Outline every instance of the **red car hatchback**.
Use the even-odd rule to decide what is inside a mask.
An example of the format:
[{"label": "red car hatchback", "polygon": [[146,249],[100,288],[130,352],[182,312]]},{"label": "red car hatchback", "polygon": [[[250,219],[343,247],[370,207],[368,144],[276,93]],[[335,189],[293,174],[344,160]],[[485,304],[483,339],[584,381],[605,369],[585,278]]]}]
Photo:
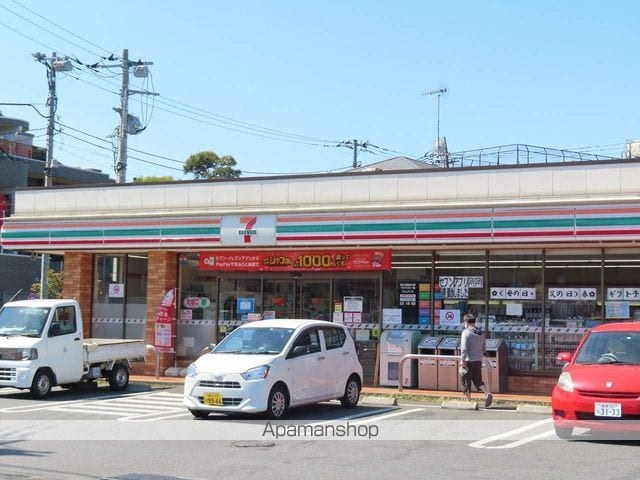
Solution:
[{"label": "red car hatchback", "polygon": [[558,354],[557,360],[566,363],[552,393],[552,412],[556,434],[560,438],[566,439],[570,438],[575,427],[588,428],[592,430],[617,431],[640,431],[640,392],[640,323],[627,322],[604,324],[590,330],[582,339],[575,354],[564,352]]}]

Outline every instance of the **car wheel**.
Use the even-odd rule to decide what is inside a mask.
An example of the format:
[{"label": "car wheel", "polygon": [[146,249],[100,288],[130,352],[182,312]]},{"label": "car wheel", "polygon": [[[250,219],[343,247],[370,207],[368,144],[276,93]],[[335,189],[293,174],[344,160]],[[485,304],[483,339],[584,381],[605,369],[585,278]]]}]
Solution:
[{"label": "car wheel", "polygon": [[266,416],[272,419],[280,419],[284,417],[288,407],[288,397],[284,388],[280,385],[275,385],[272,389],[268,397]]},{"label": "car wheel", "polygon": [[346,384],[344,396],[339,399],[343,407],[348,408],[352,408],[356,407],[359,400],[361,388],[360,383],[356,375],[352,375],[348,380]]},{"label": "car wheel", "polygon": [[35,375],[30,390],[32,395],[36,398],[43,398],[47,397],[50,393],[52,388],[52,377],[50,373],[46,371],[38,371]]},{"label": "car wheel", "polygon": [[109,383],[111,390],[116,391],[120,391],[126,389],[128,385],[129,381],[129,374],[128,370],[126,366],[122,364],[115,364],[109,375]]},{"label": "car wheel", "polygon": [[196,418],[203,419],[208,417],[210,412],[201,410],[189,409],[190,413]]},{"label": "car wheel", "polygon": [[565,440],[567,440],[571,439],[573,431],[573,427],[562,427],[555,425],[554,426],[555,432],[558,438]]}]

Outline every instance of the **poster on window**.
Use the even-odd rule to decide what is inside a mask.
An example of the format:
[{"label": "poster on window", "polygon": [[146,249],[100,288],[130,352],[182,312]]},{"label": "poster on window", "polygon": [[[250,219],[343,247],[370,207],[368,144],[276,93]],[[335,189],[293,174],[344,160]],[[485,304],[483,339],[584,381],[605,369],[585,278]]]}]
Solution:
[{"label": "poster on window", "polygon": [[175,345],[175,289],[169,289],[164,296],[158,311],[156,318],[154,333],[154,345],[160,352],[167,353],[174,353]]},{"label": "poster on window", "polygon": [[628,319],[630,316],[630,305],[628,301],[607,301],[606,304],[605,313],[607,319]]},{"label": "poster on window", "polygon": [[343,306],[345,312],[363,312],[363,296],[345,296],[343,299]]},{"label": "poster on window", "polygon": [[562,287],[549,287],[548,292],[548,300],[590,301],[595,301],[598,299],[597,294],[597,288]]}]

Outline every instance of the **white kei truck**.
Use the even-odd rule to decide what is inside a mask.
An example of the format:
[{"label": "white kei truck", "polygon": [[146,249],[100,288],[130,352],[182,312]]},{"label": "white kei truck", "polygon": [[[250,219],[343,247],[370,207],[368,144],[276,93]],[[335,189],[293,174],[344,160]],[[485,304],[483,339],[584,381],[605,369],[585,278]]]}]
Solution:
[{"label": "white kei truck", "polygon": [[43,398],[49,395],[53,386],[71,387],[84,382],[90,382],[99,378],[106,378],[112,390],[124,390],[128,387],[130,362],[144,359],[147,347],[144,340],[102,339],[83,338],[83,323],[79,304],[74,300],[30,300],[10,302],[3,305],[0,311],[0,387],[11,387],[19,389],[29,389],[35,398]]}]

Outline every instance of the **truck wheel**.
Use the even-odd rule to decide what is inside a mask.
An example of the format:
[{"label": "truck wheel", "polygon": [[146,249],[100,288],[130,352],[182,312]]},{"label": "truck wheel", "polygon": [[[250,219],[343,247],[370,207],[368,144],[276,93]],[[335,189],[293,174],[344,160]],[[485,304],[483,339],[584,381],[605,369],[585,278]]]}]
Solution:
[{"label": "truck wheel", "polygon": [[126,366],[122,364],[116,364],[111,371],[108,379],[111,390],[116,391],[121,391],[127,388],[129,381],[129,374],[128,370]]},{"label": "truck wheel", "polygon": [[30,389],[32,396],[36,398],[45,398],[50,394],[52,386],[52,376],[48,371],[42,370],[36,373],[33,379],[31,388]]}]

